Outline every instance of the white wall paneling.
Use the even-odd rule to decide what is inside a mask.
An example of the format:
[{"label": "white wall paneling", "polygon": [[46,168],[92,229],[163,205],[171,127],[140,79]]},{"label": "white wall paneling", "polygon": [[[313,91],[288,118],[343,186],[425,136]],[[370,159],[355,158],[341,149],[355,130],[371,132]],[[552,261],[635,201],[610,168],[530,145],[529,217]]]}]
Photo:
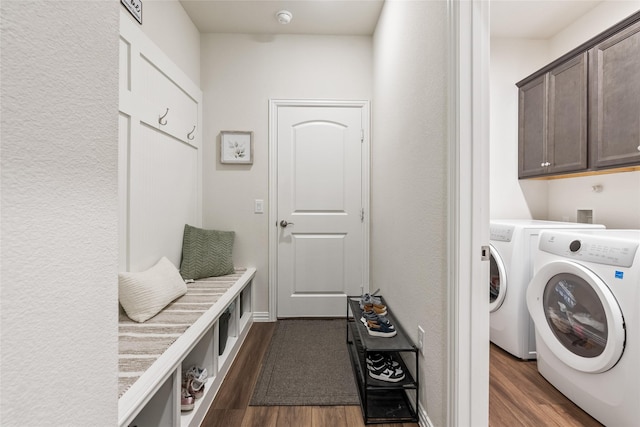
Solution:
[{"label": "white wall paneling", "polygon": [[119,142],[120,226],[120,271],[139,271],[151,267],[161,256],[167,256],[178,268],[180,259],[184,224],[201,226],[201,178],[202,174],[201,135],[201,116],[202,94],[199,88],[127,18],[121,15],[120,64],[120,138]]}]

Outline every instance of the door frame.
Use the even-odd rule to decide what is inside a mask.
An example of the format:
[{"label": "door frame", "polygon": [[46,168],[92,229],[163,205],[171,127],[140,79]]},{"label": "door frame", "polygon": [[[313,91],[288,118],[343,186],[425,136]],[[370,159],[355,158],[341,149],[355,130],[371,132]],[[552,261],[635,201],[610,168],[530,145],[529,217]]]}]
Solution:
[{"label": "door frame", "polygon": [[278,271],[277,267],[278,241],[278,215],[278,191],[277,187],[278,179],[278,148],[277,143],[278,121],[278,112],[280,107],[346,107],[361,108],[363,113],[362,172],[362,206],[364,210],[363,233],[363,281],[364,291],[369,291],[369,250],[370,224],[369,220],[370,180],[370,102],[366,100],[315,100],[293,99],[269,99],[269,196],[268,200],[269,206],[268,220],[269,228],[269,317],[268,321],[277,321]]},{"label": "door frame", "polygon": [[446,356],[447,364],[447,426],[488,426],[489,412],[489,297],[486,282],[489,272],[489,263],[482,259],[483,246],[489,247],[489,67],[490,52],[489,2],[481,0],[462,1],[447,0],[448,30],[449,122],[448,243],[448,338]]}]

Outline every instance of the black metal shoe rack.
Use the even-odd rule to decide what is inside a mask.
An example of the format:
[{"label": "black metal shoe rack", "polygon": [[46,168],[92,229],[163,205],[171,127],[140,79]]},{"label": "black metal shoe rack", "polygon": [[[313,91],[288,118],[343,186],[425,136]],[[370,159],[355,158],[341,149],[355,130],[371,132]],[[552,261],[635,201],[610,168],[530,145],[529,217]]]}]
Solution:
[{"label": "black metal shoe rack", "polygon": [[[362,311],[359,306],[360,296],[349,296],[347,300],[347,333],[346,340],[354,373],[358,388],[362,412],[365,424],[386,423],[418,422],[417,404],[419,400],[419,363],[418,350],[395,319],[389,308],[386,316],[396,329],[397,333],[395,337],[378,337],[369,335],[367,327],[361,322]],[[391,354],[400,364],[405,375],[403,380],[395,383],[382,381],[372,378],[368,374],[366,358],[371,353],[384,353]],[[415,369],[409,370],[407,364],[415,360]],[[382,303],[386,305],[382,297]]]}]

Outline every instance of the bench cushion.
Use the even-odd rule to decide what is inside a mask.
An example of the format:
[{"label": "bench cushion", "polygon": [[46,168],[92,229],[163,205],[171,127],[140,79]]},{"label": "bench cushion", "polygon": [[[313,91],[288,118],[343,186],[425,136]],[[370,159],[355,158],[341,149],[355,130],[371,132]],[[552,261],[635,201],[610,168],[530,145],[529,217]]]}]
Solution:
[{"label": "bench cushion", "polygon": [[208,277],[215,277],[230,274],[234,272],[234,268],[232,256],[232,250],[235,236],[235,232],[231,231],[207,230],[191,226],[187,224],[184,230],[183,240],[182,259],[180,272],[185,279],[198,279]]},{"label": "bench cushion", "polygon": [[134,322],[121,311],[119,319],[119,398],[123,395],[158,358],[164,352],[192,325],[220,299],[246,272],[247,268],[237,268],[233,274],[218,277],[201,279],[187,285],[188,290],[186,294],[171,303],[156,316],[143,323]]},{"label": "bench cushion", "polygon": [[127,272],[119,273],[119,300],[129,318],[137,322],[144,322],[157,314],[172,301],[186,293],[188,288],[175,266],[164,256],[158,263],[149,269],[142,272],[132,273]]}]

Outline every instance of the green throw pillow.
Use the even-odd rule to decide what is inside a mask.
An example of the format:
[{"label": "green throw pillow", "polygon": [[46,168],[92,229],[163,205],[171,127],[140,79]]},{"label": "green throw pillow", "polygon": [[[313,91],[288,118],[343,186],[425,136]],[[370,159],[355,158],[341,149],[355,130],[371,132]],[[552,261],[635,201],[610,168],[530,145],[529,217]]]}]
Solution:
[{"label": "green throw pillow", "polygon": [[232,257],[232,250],[235,234],[233,231],[229,231],[207,230],[191,226],[187,224],[184,229],[182,258],[180,272],[184,279],[198,279],[208,277],[214,277],[234,273],[234,268]]}]

